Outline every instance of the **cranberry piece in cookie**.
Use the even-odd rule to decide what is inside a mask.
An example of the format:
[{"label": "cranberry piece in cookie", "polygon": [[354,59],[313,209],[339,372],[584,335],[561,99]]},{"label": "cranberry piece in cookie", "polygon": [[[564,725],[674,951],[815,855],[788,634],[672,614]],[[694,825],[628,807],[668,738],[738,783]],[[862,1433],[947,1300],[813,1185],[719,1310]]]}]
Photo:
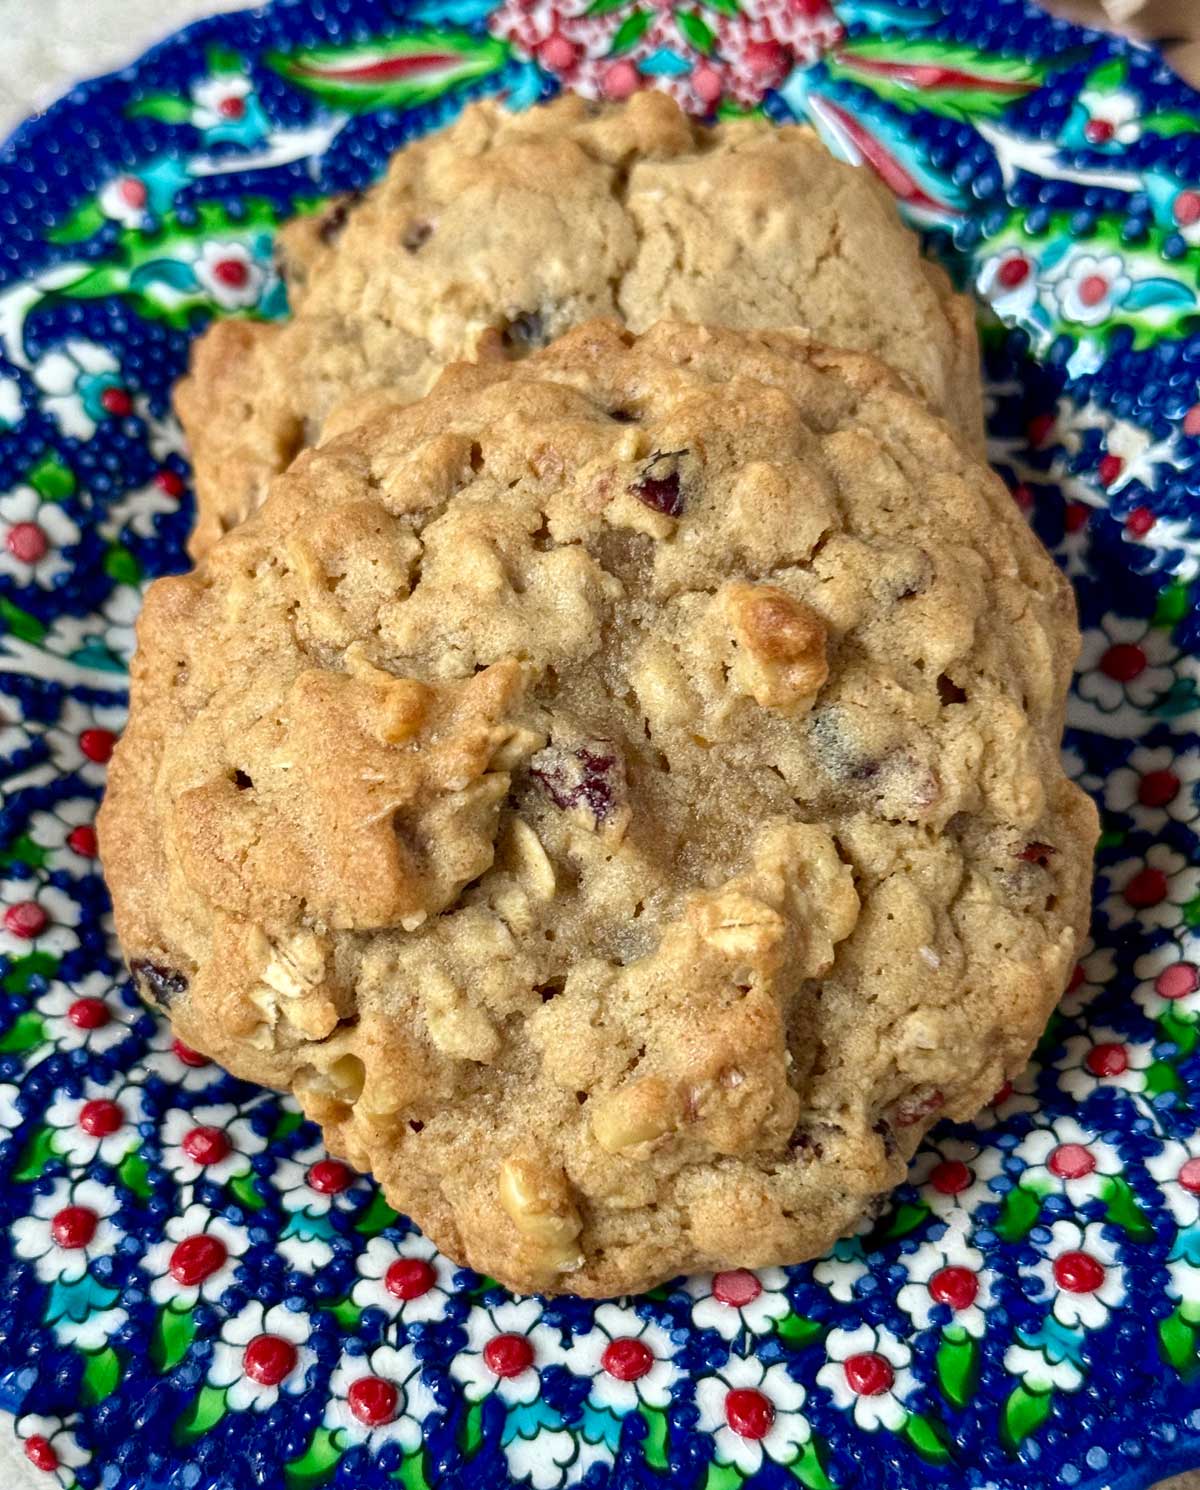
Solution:
[{"label": "cranberry piece in cookie", "polygon": [[685,502],[677,463],[680,457],[689,454],[686,450],[656,452],[646,464],[632,488],[639,501],[653,510],[669,517],[678,518],[684,512]]},{"label": "cranberry piece in cookie", "polygon": [[577,810],[594,828],[623,826],[628,813],[624,763],[618,747],[610,740],[590,739],[571,749],[553,745],[531,757],[530,771],[556,806],[564,810]]}]

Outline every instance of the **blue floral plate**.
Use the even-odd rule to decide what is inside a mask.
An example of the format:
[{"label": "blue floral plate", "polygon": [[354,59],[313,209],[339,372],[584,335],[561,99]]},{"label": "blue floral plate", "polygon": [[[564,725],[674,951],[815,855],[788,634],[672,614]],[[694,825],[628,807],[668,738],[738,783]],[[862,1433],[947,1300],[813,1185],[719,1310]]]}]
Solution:
[{"label": "blue floral plate", "polygon": [[[534,1486],[909,1490],[917,1486],[1136,1490],[1200,1460],[1200,633],[1190,594],[1200,565],[1200,102],[1147,51],[1053,22],[1015,0],[685,0],[675,7],[631,0],[281,0],[264,10],[198,23],[117,76],[82,85],[0,150],[0,1394],[32,1467],[68,1490],[279,1490]],[[817,1265],[693,1278],[617,1304],[517,1299],[441,1257],[363,1180],[327,1158],[291,1103],[234,1081],[177,1042],[133,997],[119,959],[95,858],[94,813],[123,711],[132,621],[147,580],[180,567],[190,516],[188,465],[167,401],[192,337],[212,316],[285,314],[271,241],[281,219],[375,176],[392,149],[487,92],[524,107],[564,86],[608,98],[662,86],[694,110],[809,119],[833,151],[878,172],[981,305],[992,459],[1076,586],[1086,640],[1066,748],[1071,770],[1103,805],[1094,934],[1035,1061],[970,1128],[937,1129],[888,1212]]]}]

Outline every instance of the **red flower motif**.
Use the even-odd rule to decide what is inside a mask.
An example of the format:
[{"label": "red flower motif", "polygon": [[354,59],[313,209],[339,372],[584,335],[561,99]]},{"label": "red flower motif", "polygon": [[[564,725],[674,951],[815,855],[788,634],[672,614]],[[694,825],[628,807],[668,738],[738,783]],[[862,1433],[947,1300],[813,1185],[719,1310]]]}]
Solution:
[{"label": "red flower motif", "polygon": [[[504,0],[489,19],[490,30],[586,97],[620,100],[643,88],[655,87],[670,93],[686,110],[702,114],[712,111],[723,97],[746,107],[758,107],[769,90],[779,87],[795,67],[810,64],[839,40],[843,30],[827,0],[742,0],[735,13],[703,3],[683,8],[630,0],[598,15],[589,0],[559,0],[555,4],[531,6],[527,0]],[[669,51],[689,68],[667,76],[642,71],[642,65],[653,53]],[[620,31],[619,53],[613,48]]]}]

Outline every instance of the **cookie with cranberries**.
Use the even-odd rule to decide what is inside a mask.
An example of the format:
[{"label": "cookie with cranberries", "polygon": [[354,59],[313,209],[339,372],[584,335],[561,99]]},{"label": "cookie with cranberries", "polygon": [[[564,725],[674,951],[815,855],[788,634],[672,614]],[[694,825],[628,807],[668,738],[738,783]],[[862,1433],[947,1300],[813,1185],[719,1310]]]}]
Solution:
[{"label": "cookie with cranberries", "polygon": [[1096,813],[1059,765],[1063,707],[1078,638],[1070,590],[996,477],[879,360],[814,344],[804,334],[722,331],[665,323],[640,336],[602,320],[519,362],[455,366],[422,401],[379,411],[294,462],[256,515],[217,543],[195,573],[156,581],[140,623],[130,722],[113,759],[99,837],[123,945],[145,997],[168,1013],[181,1040],[245,1077],[293,1090],[339,1156],[368,1171],[451,1257],[520,1290],[620,1295],[684,1271],[760,1266],[812,1257],[877,1207],[932,1122],[970,1116],[1022,1067],[1073,966],[1085,922]]},{"label": "cookie with cranberries", "polygon": [[614,315],[639,332],[660,318],[745,327],[805,327],[832,343],[877,352],[975,440],[981,439],[981,399],[973,312],[898,219],[893,198],[870,173],[835,161],[810,130],[747,119],[705,126],[687,119],[666,95],[646,92],[619,106],[597,106],[572,96],[518,115],[491,101],[471,106],[451,128],[406,146],[394,157],[384,179],[362,198],[347,197],[295,223],[280,236],[279,255],[294,316],[287,322],[220,321],[195,343],[191,372],[177,389],[176,404],[193,452],[199,515],[192,549],[197,555],[262,501],[270,478],[321,436],[330,410],[342,399],[374,388],[408,401],[425,393],[444,364],[462,357],[519,358],[592,315]]}]

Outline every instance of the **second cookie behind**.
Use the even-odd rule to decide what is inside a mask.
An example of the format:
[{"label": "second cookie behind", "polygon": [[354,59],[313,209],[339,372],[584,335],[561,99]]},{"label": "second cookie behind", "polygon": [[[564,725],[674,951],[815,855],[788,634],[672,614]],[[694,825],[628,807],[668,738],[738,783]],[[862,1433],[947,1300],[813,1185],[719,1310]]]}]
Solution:
[{"label": "second cookie behind", "polygon": [[444,364],[468,356],[519,357],[593,315],[617,316],[638,332],[662,318],[747,329],[802,326],[831,344],[878,354],[976,446],[981,444],[981,400],[973,310],[900,222],[891,196],[870,173],[836,162],[809,130],[747,119],[706,127],[688,119],[662,94],[646,93],[619,107],[598,107],[572,97],[517,115],[489,102],[470,107],[456,124],[397,153],[384,179],[359,203],[341,203],[284,231],[280,245],[294,316],[283,324],[219,321],[195,346],[191,375],[178,387],[177,406],[193,453],[198,504],[196,556],[261,504],[268,482],[302,449],[319,441],[327,415],[343,398],[378,389],[405,401],[424,395]]}]

